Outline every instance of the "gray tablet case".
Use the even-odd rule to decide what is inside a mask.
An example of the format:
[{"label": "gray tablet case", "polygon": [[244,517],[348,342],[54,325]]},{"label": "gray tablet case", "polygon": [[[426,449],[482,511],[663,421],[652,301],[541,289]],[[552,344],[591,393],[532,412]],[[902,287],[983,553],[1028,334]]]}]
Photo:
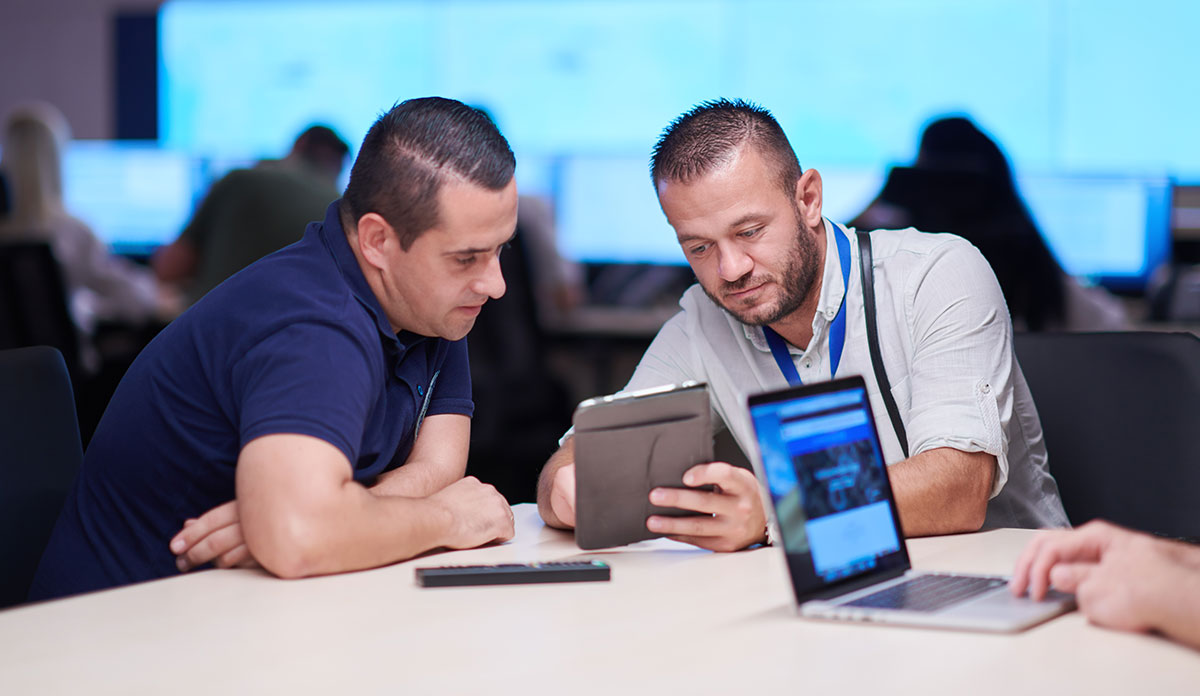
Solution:
[{"label": "gray tablet case", "polygon": [[618,546],[661,536],[648,530],[644,522],[651,514],[677,516],[696,514],[676,508],[666,508],[649,504],[648,493],[654,487],[683,487],[682,474],[695,464],[713,461],[713,444],[709,398],[706,383],[688,383],[587,400],[580,404],[574,413],[576,478],[576,542],[581,549],[594,549]]}]

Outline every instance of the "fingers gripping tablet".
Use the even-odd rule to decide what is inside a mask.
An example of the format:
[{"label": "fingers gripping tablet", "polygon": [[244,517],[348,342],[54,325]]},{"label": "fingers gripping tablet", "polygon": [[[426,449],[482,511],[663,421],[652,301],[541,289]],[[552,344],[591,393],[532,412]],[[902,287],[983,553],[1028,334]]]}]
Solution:
[{"label": "fingers gripping tablet", "polygon": [[576,482],[576,542],[582,549],[594,549],[622,545],[661,536],[647,530],[645,522],[650,515],[680,515],[697,514],[676,508],[660,507],[649,503],[649,491],[656,487],[683,487],[682,476],[693,465],[711,461],[713,456],[711,417],[707,385],[693,382],[583,401],[574,413]]}]

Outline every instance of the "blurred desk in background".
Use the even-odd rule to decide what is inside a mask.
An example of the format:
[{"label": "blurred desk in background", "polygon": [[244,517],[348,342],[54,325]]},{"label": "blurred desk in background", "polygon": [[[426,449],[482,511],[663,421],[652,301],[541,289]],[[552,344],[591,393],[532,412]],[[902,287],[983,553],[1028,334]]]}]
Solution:
[{"label": "blurred desk in background", "polygon": [[581,305],[547,325],[547,332],[554,353],[565,363],[559,371],[570,381],[575,402],[594,396],[613,393],[625,385],[641,357],[663,324],[680,311],[678,304],[643,308],[597,305]]}]

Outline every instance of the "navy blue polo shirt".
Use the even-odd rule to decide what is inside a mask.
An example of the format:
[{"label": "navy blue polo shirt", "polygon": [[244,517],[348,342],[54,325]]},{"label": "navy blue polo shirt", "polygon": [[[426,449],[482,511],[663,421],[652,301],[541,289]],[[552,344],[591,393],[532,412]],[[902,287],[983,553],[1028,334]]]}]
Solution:
[{"label": "navy blue polo shirt", "polygon": [[404,463],[412,448],[421,414],[473,414],[466,343],[392,332],[381,306],[366,282],[341,227],[336,202],[329,207],[323,223],[310,223],[302,240],[251,265],[222,284],[168,326],[137,358],[117,389],[88,448],[79,477],[59,519],[31,590],[31,599],[45,599],[177,574],[174,557],[167,544],[187,520],[235,498],[235,468],[240,449],[251,440],[268,434],[291,433],[314,436],[335,445],[346,457],[356,480],[368,485],[380,474]]}]

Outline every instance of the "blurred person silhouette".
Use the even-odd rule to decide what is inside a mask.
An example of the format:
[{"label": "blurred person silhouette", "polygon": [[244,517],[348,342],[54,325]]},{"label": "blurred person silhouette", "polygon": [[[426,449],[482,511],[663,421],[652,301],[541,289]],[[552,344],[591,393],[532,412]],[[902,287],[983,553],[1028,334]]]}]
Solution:
[{"label": "blurred person silhouette", "polygon": [[1097,331],[1128,329],[1129,319],[1121,302],[1101,288],[1084,285],[1065,272],[1047,245],[1017,189],[1011,167],[1001,148],[967,117],[955,116],[935,119],[922,132],[916,162],[910,167],[893,167],[881,194],[849,225],[865,229],[914,227],[927,232],[952,232],[972,242],[992,266],[1006,300],[1016,329],[1033,331],[1056,330]]},{"label": "blurred person silhouette", "polygon": [[[558,248],[554,205],[550,197],[521,193],[518,204],[518,228],[520,233],[510,248],[523,258],[523,267],[517,270],[527,275],[536,322],[542,331],[560,324],[568,314],[584,301],[584,272],[581,264],[563,257]],[[494,115],[486,106],[474,104],[474,108],[478,109],[499,125]]]},{"label": "blurred person silhouette", "polygon": [[[513,504],[535,500],[537,477],[543,461],[555,450],[560,433],[569,426],[573,405],[563,379],[549,366],[549,331],[578,304],[582,293],[582,272],[578,265],[563,259],[558,252],[552,202],[542,196],[520,195],[518,199],[516,233],[499,260],[507,288],[504,296],[490,301],[477,319],[471,333],[469,354],[473,398],[477,406],[472,423],[467,473],[495,486]],[[494,123],[496,118],[484,107],[475,106]]]},{"label": "blurred person silhouette", "polygon": [[250,168],[235,169],[215,182],[178,239],[157,251],[152,260],[152,266],[160,281],[178,285],[184,293],[187,304],[191,304],[232,275],[253,262],[300,239],[308,223],[323,219],[328,205],[339,197],[337,183],[349,151],[348,145],[329,127],[315,124],[299,135],[288,154],[280,160],[265,160]]},{"label": "blurred person silhouette", "polygon": [[521,240],[528,263],[538,321],[543,328],[551,328],[562,321],[569,313],[582,303],[584,296],[584,274],[581,264],[565,258],[559,253],[553,201],[544,196],[524,194],[519,197],[518,210],[518,228],[522,231]]},{"label": "blurred person silhouette", "polygon": [[[113,255],[85,222],[71,215],[64,206],[62,166],[63,149],[70,138],[68,121],[57,108],[45,103],[34,102],[19,106],[10,113],[5,123],[0,168],[8,188],[8,211],[0,221],[0,243],[44,241],[49,244],[62,270],[72,318],[85,337],[91,335],[99,322],[112,321],[136,325],[154,318],[160,309],[157,283],[150,272],[123,258]],[[81,359],[87,372],[99,369],[99,356],[85,339],[81,346]]]}]

